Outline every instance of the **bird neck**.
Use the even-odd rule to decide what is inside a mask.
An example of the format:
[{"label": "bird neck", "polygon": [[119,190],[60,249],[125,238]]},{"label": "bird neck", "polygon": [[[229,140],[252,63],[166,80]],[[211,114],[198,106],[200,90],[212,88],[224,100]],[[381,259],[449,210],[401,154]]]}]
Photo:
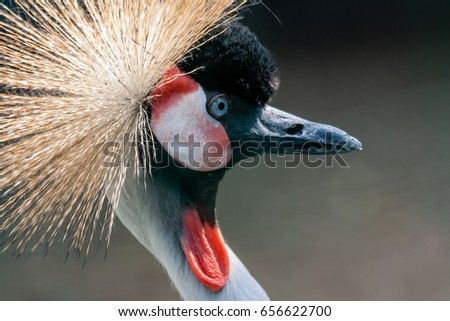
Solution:
[{"label": "bird neck", "polygon": [[[117,215],[122,222],[138,240],[142,244],[157,258],[167,271],[174,285],[184,300],[269,300],[268,296],[239,259],[229,247],[224,244],[224,250],[229,261],[229,271],[226,282],[222,288],[216,292],[213,291],[199,281],[198,275],[193,272],[192,265],[188,262],[180,241],[183,234],[183,212],[187,206],[191,206],[196,202],[200,202],[204,208],[213,210],[206,219],[210,221],[216,221],[214,207],[218,184],[224,173],[209,174],[187,173],[174,169],[170,168],[153,168],[152,175],[146,174],[145,178],[136,176],[131,169],[125,180],[117,210]],[[196,177],[187,177],[192,174]]]}]

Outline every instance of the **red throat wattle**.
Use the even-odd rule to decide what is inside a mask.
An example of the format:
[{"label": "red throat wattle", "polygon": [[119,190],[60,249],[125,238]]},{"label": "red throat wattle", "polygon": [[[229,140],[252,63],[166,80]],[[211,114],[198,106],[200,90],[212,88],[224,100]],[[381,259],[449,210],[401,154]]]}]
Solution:
[{"label": "red throat wattle", "polygon": [[228,279],[230,271],[228,254],[226,248],[220,229],[216,226],[212,226],[207,222],[202,222],[196,209],[187,209],[184,213],[184,232],[181,238],[181,244],[188,263],[192,271],[200,282],[213,292],[218,292],[224,287]]}]

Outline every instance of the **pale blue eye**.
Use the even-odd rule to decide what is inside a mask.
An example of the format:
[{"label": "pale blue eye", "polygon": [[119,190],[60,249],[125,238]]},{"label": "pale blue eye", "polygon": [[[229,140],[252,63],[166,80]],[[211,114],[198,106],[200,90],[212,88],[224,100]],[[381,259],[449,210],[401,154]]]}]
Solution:
[{"label": "pale blue eye", "polygon": [[208,103],[207,109],[209,114],[213,117],[217,119],[221,118],[228,114],[229,110],[229,102],[225,95],[220,95],[212,98]]}]

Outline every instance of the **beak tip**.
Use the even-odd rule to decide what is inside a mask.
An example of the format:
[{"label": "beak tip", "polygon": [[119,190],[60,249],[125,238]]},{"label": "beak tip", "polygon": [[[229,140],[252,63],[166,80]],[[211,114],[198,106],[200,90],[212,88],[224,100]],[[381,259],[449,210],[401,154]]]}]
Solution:
[{"label": "beak tip", "polygon": [[362,143],[357,139],[351,136],[350,136],[346,144],[347,146],[348,151],[352,151],[356,150],[358,151],[362,151],[363,149]]}]

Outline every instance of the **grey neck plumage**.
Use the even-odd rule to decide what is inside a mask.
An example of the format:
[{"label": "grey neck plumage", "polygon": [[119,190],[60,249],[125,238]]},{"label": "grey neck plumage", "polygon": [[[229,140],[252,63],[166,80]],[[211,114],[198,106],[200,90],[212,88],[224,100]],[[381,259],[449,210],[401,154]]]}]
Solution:
[{"label": "grey neck plumage", "polygon": [[145,180],[141,177],[135,177],[131,170],[126,178],[116,214],[121,221],[144,247],[148,249],[161,263],[168,273],[174,285],[184,300],[269,300],[267,294],[249,272],[232,250],[227,246],[230,262],[230,276],[225,287],[217,293],[212,292],[199,282],[191,270],[186,260],[179,241],[181,208],[180,193],[176,186],[155,186],[153,179],[148,174]]}]

